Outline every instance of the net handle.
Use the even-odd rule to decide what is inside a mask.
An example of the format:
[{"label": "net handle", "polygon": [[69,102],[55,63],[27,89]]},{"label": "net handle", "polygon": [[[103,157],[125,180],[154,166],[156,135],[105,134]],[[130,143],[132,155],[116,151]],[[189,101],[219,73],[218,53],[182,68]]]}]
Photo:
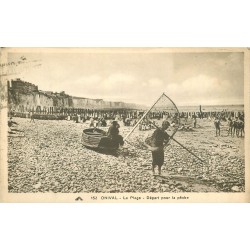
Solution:
[{"label": "net handle", "polygon": [[175,103],[164,93],[163,92],[163,96],[164,96],[170,100],[176,109],[178,113],[178,127],[177,128],[171,136],[173,139],[173,137],[178,130],[178,129],[180,126],[180,114],[178,109]]}]

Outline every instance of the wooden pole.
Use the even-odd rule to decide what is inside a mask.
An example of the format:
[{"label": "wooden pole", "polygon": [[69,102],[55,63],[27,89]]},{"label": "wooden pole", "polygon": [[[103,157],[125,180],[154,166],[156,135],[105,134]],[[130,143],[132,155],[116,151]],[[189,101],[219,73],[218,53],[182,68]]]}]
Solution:
[{"label": "wooden pole", "polygon": [[[189,152],[191,154],[201,161],[204,162],[206,162],[200,158],[187,148],[179,142],[172,137],[169,137],[183,148]],[[156,128],[159,128],[157,125],[151,122]]]},{"label": "wooden pole", "polygon": [[201,161],[204,162],[206,162],[200,158],[195,154],[183,145],[179,142],[173,138],[171,139],[176,142],[178,144],[183,148],[189,152],[191,154]]}]

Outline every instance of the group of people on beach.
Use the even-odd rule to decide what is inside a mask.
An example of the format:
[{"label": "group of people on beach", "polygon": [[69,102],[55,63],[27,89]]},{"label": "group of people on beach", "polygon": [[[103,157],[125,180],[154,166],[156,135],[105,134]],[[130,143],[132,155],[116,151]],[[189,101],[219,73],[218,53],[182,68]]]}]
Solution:
[{"label": "group of people on beach", "polygon": [[[227,131],[227,135],[233,137],[236,135],[238,137],[243,137],[244,133],[245,133],[244,128],[244,116],[241,116],[233,118],[231,117],[230,117],[227,119],[228,127]],[[216,136],[220,136],[221,126],[221,117],[217,116],[218,117],[215,117],[214,121]]]}]

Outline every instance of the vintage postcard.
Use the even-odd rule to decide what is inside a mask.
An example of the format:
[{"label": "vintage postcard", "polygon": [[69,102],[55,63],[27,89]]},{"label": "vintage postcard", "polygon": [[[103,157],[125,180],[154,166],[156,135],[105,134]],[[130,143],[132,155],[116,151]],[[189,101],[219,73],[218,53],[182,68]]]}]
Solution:
[{"label": "vintage postcard", "polygon": [[250,50],[246,48],[0,48],[1,121],[0,126],[1,149],[0,154],[0,202],[73,202],[77,203],[100,202],[138,202],[142,203],[153,202],[238,202],[245,203],[250,201],[249,123],[250,97]]}]

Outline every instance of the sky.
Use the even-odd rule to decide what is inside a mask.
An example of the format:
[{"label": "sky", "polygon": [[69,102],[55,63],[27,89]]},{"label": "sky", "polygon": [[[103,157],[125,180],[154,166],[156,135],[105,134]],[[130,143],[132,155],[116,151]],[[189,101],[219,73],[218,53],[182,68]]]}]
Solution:
[{"label": "sky", "polygon": [[21,73],[12,78],[19,77],[38,86],[40,90],[45,90],[57,92],[64,91],[68,94],[80,97],[103,99],[109,101],[120,101],[141,104],[149,106],[164,92],[168,96],[179,106],[188,105],[211,105],[244,104],[244,52],[227,52],[171,53],[162,51],[155,53],[151,53],[140,51],[128,51],[116,50],[112,53],[108,52],[93,53],[89,51],[82,51],[78,53],[67,51],[68,53],[36,51],[31,53],[24,52],[20,53],[9,53],[8,62],[22,60],[26,62],[37,60],[41,61],[41,65],[37,67],[32,67],[32,63]]}]

